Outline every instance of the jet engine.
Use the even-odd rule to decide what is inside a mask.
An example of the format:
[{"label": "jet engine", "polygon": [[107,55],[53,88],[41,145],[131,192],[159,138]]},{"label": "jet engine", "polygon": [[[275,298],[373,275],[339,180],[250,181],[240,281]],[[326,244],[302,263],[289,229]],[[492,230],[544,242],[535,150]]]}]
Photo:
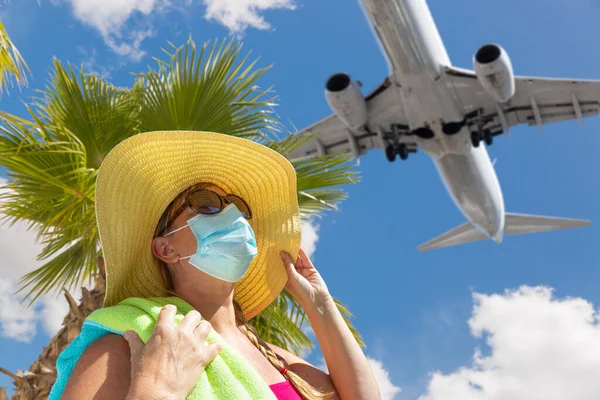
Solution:
[{"label": "jet engine", "polygon": [[474,60],[474,67],[477,78],[487,93],[497,101],[503,103],[508,101],[515,95],[515,79],[512,64],[507,54],[503,48],[494,44],[487,44],[480,48],[475,55]]},{"label": "jet engine", "polygon": [[328,78],[326,85],[326,97],[329,105],[334,113],[346,126],[352,130],[356,130],[365,125],[368,121],[368,113],[366,101],[357,82],[351,79],[349,75],[345,73],[337,73]]}]

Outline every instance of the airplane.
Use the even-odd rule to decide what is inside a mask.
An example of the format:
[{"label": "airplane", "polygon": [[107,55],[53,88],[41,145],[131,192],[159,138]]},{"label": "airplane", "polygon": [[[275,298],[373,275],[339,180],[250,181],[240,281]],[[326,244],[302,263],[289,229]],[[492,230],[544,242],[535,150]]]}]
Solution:
[{"label": "airplane", "polygon": [[501,243],[505,236],[588,226],[590,221],[509,213],[505,212],[503,196],[493,164],[484,145],[491,146],[495,138],[502,134],[510,135],[510,127],[522,124],[542,126],[552,122],[590,117],[600,113],[600,81],[561,79],[515,76],[510,58],[502,47],[493,43],[486,44],[477,50],[473,58],[474,70],[461,69],[452,65],[428,6],[425,0],[359,0],[382,50],[387,57],[390,74],[376,89],[365,97],[361,90],[361,84],[342,71],[335,73],[326,80],[325,97],[334,114],[296,133],[303,144],[290,154],[290,158],[311,157],[340,152],[350,152],[356,159],[374,149],[382,149],[390,162],[400,159],[405,160],[419,148],[432,158],[452,199],[468,221],[417,248],[423,251],[488,239]]}]

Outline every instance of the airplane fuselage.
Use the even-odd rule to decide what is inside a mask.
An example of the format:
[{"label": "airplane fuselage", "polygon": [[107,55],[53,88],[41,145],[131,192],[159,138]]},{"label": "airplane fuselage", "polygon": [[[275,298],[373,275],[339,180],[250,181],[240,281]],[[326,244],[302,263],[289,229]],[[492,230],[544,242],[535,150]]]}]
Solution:
[{"label": "airplane fuselage", "polygon": [[449,193],[466,218],[479,228],[489,237],[500,243],[503,235],[505,216],[503,196],[494,167],[484,146],[475,147],[471,144],[469,130],[463,127],[458,133],[447,135],[441,130],[445,123],[462,121],[466,115],[455,95],[443,81],[445,67],[452,66],[449,57],[425,0],[361,0],[365,12],[369,19],[388,61],[391,77],[397,85],[399,98],[411,129],[425,128],[434,133],[433,137],[416,139],[420,148],[432,158]]}]

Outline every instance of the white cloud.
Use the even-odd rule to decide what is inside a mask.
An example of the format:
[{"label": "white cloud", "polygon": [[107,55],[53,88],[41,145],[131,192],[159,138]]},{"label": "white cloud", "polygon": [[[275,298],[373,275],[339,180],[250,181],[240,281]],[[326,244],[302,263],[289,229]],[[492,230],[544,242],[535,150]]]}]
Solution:
[{"label": "white cloud", "polygon": [[[21,304],[22,294],[16,295],[17,285],[17,280],[8,278],[0,278],[0,336],[22,342],[30,343],[36,334],[40,324],[47,336],[52,337],[61,329],[63,320],[69,311],[69,306],[66,300],[62,294],[58,297],[52,296],[43,296],[31,307],[27,308],[29,298]],[[81,289],[76,290],[69,290],[75,301],[79,301],[81,297]]]},{"label": "white cloud", "polygon": [[395,399],[397,394],[401,393],[401,388],[394,385],[391,380],[388,372],[380,361],[368,357],[369,364],[379,387],[380,392],[382,400],[391,400]]},{"label": "white cloud", "polygon": [[127,57],[133,61],[139,61],[147,53],[141,50],[142,42],[147,38],[151,37],[153,31],[149,30],[135,30],[129,33],[129,43],[121,41],[111,36],[105,38],[106,43],[110,49],[119,55]]},{"label": "white cloud", "polygon": [[[158,12],[170,6],[170,2],[166,0],[63,0],[71,5],[75,18],[98,31],[109,48],[119,55],[127,57],[133,61],[139,61],[145,54],[141,47],[143,41],[151,35],[152,29],[152,22],[149,17],[154,12]],[[147,20],[143,23],[126,29],[126,23],[135,15],[140,15]]]},{"label": "white cloud", "polygon": [[[35,258],[41,249],[40,245],[36,244],[36,236],[33,232],[28,230],[25,223],[19,222],[11,226],[6,223],[0,223],[0,252],[2,256],[0,260],[0,334],[5,337],[14,339],[18,341],[27,342],[31,341],[36,332],[36,314],[33,309],[29,309],[19,303],[23,296],[15,296],[17,279],[41,265]],[[10,192],[6,187],[6,180],[0,178],[0,194],[5,195]]]},{"label": "white cloud", "polygon": [[[44,330],[50,337],[56,334],[62,325],[62,321],[68,310],[68,304],[63,296],[43,296],[33,307],[27,308],[29,298],[21,304],[22,294],[16,295],[18,279],[43,265],[36,257],[43,247],[37,242],[35,233],[27,228],[27,224],[23,222],[18,222],[14,225],[0,224],[0,252],[2,256],[0,260],[0,335],[9,338],[25,342],[30,342],[37,332],[37,324],[41,323]],[[0,194],[7,194],[6,180],[0,178]],[[76,290],[70,290],[76,300],[81,296],[81,289]]]},{"label": "white cloud", "polygon": [[282,9],[295,10],[295,2],[292,0],[202,0],[206,6],[206,11],[205,18],[208,20],[213,20],[227,27],[232,33],[239,34],[249,27],[264,30],[270,29],[272,27],[260,14],[265,11],[273,9]]},{"label": "white cloud", "polygon": [[319,226],[309,222],[302,221],[302,227],[301,246],[305,251],[309,257],[312,257],[316,250],[316,244],[319,238],[318,234]]},{"label": "white cloud", "polygon": [[[381,400],[394,400],[398,394],[403,390],[399,387],[395,386],[391,381],[388,371],[384,367],[382,362],[367,356],[367,360],[369,364],[379,388],[381,396]],[[328,372],[328,368],[323,357],[320,364],[316,367],[323,371]]]},{"label": "white cloud", "polygon": [[122,60],[116,64],[110,64],[106,65],[102,63],[99,59],[100,58],[97,49],[95,48],[88,49],[87,47],[83,46],[77,46],[77,49],[83,58],[82,65],[86,73],[94,74],[105,79],[109,79],[112,78],[112,74],[120,68],[126,65],[128,63]]},{"label": "white cloud", "polygon": [[592,304],[581,298],[555,298],[551,288],[523,286],[517,290],[508,291],[501,295],[474,294],[475,304],[472,317],[469,321],[472,334],[476,337],[485,337],[491,353],[486,356],[476,348],[472,365],[463,367],[447,375],[440,372],[432,374],[427,393],[419,400],[587,400],[598,399],[600,391],[600,335],[599,314]]},{"label": "white cloud", "polygon": [[148,15],[153,11],[156,6],[163,7],[169,3],[165,0],[68,0],[71,4],[76,18],[94,27],[103,35],[118,34],[127,20],[130,18],[133,13],[138,12],[144,15]]},{"label": "white cloud", "polygon": [[[12,225],[0,221],[0,253],[2,256],[0,260],[0,278],[18,278],[27,273],[43,265],[37,260],[37,256],[43,247],[36,243],[36,234],[31,230],[29,230],[27,224],[23,222],[18,222]],[[6,195],[10,193],[10,189],[6,186],[7,181],[0,177],[0,195]]]},{"label": "white cloud", "polygon": [[30,309],[26,309],[23,305],[19,304],[19,298],[14,295],[15,289],[15,281],[12,279],[0,278],[0,334],[5,337],[13,339],[22,342],[30,342],[35,335],[36,331],[36,314],[34,310]]},{"label": "white cloud", "polygon": [[[105,43],[112,51],[133,61],[138,61],[146,54],[142,47],[143,41],[151,36],[155,31],[153,22],[156,15],[169,11],[175,11],[184,12],[193,4],[193,0],[180,1],[162,0],[55,0],[56,3],[63,2],[70,4],[76,19],[98,31]],[[295,9],[294,0],[201,0],[206,8],[204,18],[210,21],[215,21],[224,26],[233,34],[241,34],[248,28],[254,28],[263,30],[270,29],[271,25],[267,22],[261,14],[267,10],[278,9]]]}]

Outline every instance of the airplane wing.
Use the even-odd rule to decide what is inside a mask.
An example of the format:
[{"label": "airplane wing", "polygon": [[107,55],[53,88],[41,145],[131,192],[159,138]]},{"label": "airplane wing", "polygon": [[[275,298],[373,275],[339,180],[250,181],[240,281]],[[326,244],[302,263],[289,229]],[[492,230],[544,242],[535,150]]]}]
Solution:
[{"label": "airplane wing", "polygon": [[[347,152],[351,154],[357,159],[371,150],[382,148],[382,136],[389,136],[396,135],[397,143],[405,143],[412,150],[416,150],[416,142],[408,136],[402,135],[408,131],[407,120],[395,96],[397,95],[395,90],[389,90],[392,86],[388,78],[379,87],[366,97],[369,120],[367,126],[359,131],[352,131],[334,114],[327,117],[295,134],[303,136],[312,135],[311,139],[307,141],[300,147],[290,154],[290,158],[309,157],[341,152]],[[392,132],[392,125],[398,126],[397,132]]]},{"label": "airplane wing", "polygon": [[516,91],[514,96],[509,102],[502,104],[496,103],[493,98],[486,93],[475,76],[474,72],[453,67],[447,67],[445,78],[448,85],[452,86],[467,115],[467,123],[476,126],[479,121],[482,129],[490,129],[493,134],[504,132],[509,133],[510,127],[521,124],[535,125],[539,126],[541,131],[543,125],[548,123],[576,119],[582,122],[583,118],[597,115],[600,111],[600,81],[559,79],[530,77],[515,77]]}]

